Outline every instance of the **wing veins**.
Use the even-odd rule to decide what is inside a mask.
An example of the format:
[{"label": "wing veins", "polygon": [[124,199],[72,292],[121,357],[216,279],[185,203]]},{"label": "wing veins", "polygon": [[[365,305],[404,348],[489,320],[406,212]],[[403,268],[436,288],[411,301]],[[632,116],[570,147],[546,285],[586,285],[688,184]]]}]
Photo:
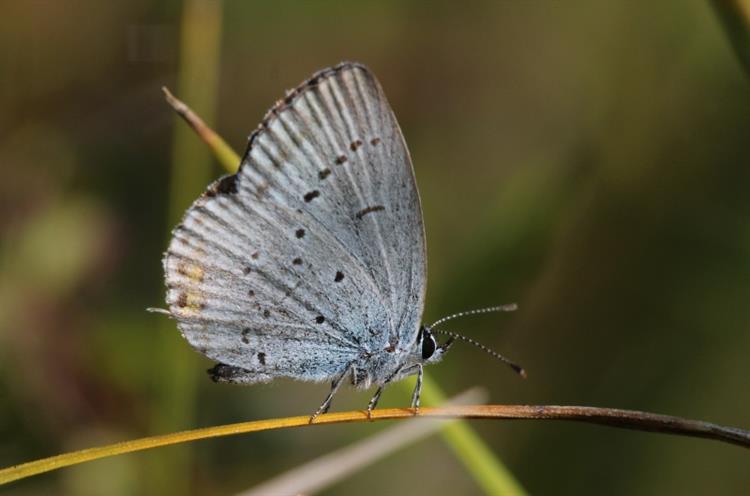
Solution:
[{"label": "wing veins", "polygon": [[[309,301],[301,299],[299,293],[290,291],[293,288],[268,275],[267,271],[256,269],[256,273],[260,274],[268,283],[276,289],[285,294],[289,292],[291,298],[298,303],[304,308],[312,313],[317,313],[317,310]],[[205,243],[215,247],[220,251],[224,252],[227,257],[236,261],[247,262],[233,251],[228,250],[214,241],[189,228],[184,228],[192,231],[190,234]],[[333,335],[322,329],[322,333],[328,335],[330,338],[348,345],[352,348],[357,348],[356,343],[347,340],[339,336]],[[332,321],[330,326],[343,333],[343,328],[334,325],[336,321]],[[295,313],[293,315],[301,321],[306,320],[301,316]],[[205,214],[214,214],[206,210]],[[279,262],[275,258],[274,261]]]},{"label": "wing veins", "polygon": [[[317,313],[320,311],[312,305],[309,300],[300,298],[302,295],[293,288],[278,280],[270,276],[269,273],[261,268],[254,268],[255,272],[261,275],[275,286],[284,285],[284,293],[289,295],[303,307],[312,313]],[[296,272],[291,272],[295,276],[300,280],[308,290],[307,294],[311,297],[325,300],[327,295],[323,291],[319,291]],[[216,223],[228,230],[232,227],[224,220],[211,211],[207,209],[203,212],[213,219]],[[289,269],[270,253],[266,253],[266,256],[276,263],[278,267],[289,273]],[[242,208],[246,205],[232,196],[230,196],[228,201]],[[339,325],[336,321],[331,321],[331,327],[340,332],[345,333],[345,329]],[[219,205],[227,214],[232,216],[237,221],[241,220],[224,205]],[[252,242],[240,229],[234,232],[241,237],[248,243],[252,244]],[[337,339],[356,347],[356,343],[330,334],[331,339]],[[325,334],[329,334],[326,330],[320,329]],[[296,315],[301,322],[305,320]],[[262,218],[265,220],[264,216],[258,214]]]},{"label": "wing veins", "polygon": [[[357,128],[355,122],[362,117],[358,115],[352,116],[348,115],[350,109],[354,114],[358,114],[357,109],[357,104],[346,81],[342,85],[336,84],[332,86],[332,93],[340,105],[339,109],[343,119],[347,120],[346,124],[350,131]],[[374,222],[381,259],[384,265],[390,287],[394,288],[394,282],[391,259],[388,255],[388,249],[383,241],[382,228],[379,218],[381,217],[378,216],[368,219]],[[369,193],[374,202],[381,205],[385,203],[380,195],[376,192],[374,183],[371,179],[367,161],[364,160],[361,168],[365,177],[366,183],[370,185]],[[390,294],[391,312],[395,312],[399,306],[396,300],[396,293],[392,291]],[[370,129],[374,129],[369,114],[368,109],[364,108],[364,118]],[[348,94],[349,98],[349,102],[344,101],[346,100],[344,93]],[[398,332],[398,327],[392,329],[393,332]],[[360,158],[366,154],[364,152],[360,152]],[[362,136],[361,138],[366,140],[370,137]],[[370,204],[369,202],[362,206],[365,207]],[[365,147],[359,147],[360,151]],[[352,105],[345,105],[345,103],[349,103]],[[334,77],[331,81],[335,81]],[[340,85],[343,89],[339,88]]]}]

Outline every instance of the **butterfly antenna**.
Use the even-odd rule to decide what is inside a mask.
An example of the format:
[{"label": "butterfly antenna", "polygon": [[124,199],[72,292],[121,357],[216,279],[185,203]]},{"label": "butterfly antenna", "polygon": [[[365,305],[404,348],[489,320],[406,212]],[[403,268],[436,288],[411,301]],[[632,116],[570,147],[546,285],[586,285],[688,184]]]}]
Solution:
[{"label": "butterfly antenna", "polygon": [[519,365],[513,362],[507,358],[473,339],[450,331],[438,330],[430,328],[430,332],[434,334],[441,334],[449,336],[452,338],[461,340],[475,346],[508,365],[518,374],[525,379],[527,375],[524,369]]},{"label": "butterfly antenna", "polygon": [[444,317],[433,323],[428,327],[432,328],[445,322],[451,320],[461,317],[474,315],[495,312],[511,312],[517,310],[518,305],[515,303],[483,308],[460,312]]}]

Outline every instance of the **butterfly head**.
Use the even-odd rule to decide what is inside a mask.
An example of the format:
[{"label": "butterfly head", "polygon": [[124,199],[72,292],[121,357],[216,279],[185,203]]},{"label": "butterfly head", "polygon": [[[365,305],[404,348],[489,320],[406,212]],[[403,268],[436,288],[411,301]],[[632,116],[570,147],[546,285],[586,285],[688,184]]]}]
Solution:
[{"label": "butterfly head", "polygon": [[454,342],[455,338],[451,337],[442,344],[438,344],[429,327],[423,324],[419,330],[417,338],[412,350],[413,354],[417,355],[419,363],[427,364],[437,362],[441,360],[443,356]]},{"label": "butterfly head", "polygon": [[[491,312],[507,312],[516,310],[517,304],[508,304],[456,313],[442,318],[430,325],[421,325],[412,353],[412,356],[417,355],[417,362],[424,364],[438,362],[456,339],[470,344],[482,350],[511,367],[515,372],[525,378],[527,374],[522,367],[500,354],[469,337],[453,332],[436,328],[443,323],[460,317]],[[450,337],[442,344],[438,345],[433,335],[442,334]]]}]

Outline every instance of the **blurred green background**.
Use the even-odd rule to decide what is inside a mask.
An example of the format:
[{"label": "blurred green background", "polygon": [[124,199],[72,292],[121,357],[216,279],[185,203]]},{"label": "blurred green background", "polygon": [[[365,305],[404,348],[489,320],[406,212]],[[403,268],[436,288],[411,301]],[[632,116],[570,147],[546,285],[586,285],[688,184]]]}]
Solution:
[{"label": "blurred green background", "polygon": [[[202,145],[164,103],[159,87],[165,84],[194,107],[238,152],[271,104],[314,71],[346,59],[364,62],[378,75],[409,143],[422,197],[430,255],[427,322],[454,311],[514,301],[521,305],[517,314],[467,318],[449,327],[482,341],[523,364],[530,376],[525,382],[475,348],[456,345],[444,362],[428,371],[449,395],[482,384],[494,403],[576,404],[641,409],[750,428],[750,86],[709,4],[703,1],[308,2],[210,1],[36,1],[4,4],[0,33],[0,467],[74,449],[199,426],[313,412],[328,387],[284,381],[246,388],[211,384],[204,371],[211,363],[191,350],[171,321],[144,308],[163,305],[161,256],[177,217],[221,170]],[[740,494],[750,486],[750,463],[745,450],[713,442],[561,422],[472,422],[473,427],[532,494]],[[14,483],[6,494],[231,494],[383,428],[385,424],[355,424],[268,433],[198,442],[103,460]],[[334,486],[325,494],[480,493],[479,487],[447,446],[437,437],[413,445]],[[363,408],[371,393],[347,389],[338,395],[334,409]],[[406,405],[406,389],[392,388],[385,393],[382,406]]]}]

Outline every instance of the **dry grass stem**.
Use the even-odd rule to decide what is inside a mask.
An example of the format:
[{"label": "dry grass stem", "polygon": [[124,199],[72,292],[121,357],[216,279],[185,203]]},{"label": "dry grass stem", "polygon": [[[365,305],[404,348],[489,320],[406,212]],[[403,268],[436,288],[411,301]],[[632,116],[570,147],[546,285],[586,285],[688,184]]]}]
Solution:
[{"label": "dry grass stem", "polygon": [[[538,420],[569,420],[650,432],[656,432],[711,439],[750,448],[750,431],[699,421],[670,416],[638,411],[579,406],[499,405],[472,405],[468,406],[450,406],[420,409],[419,417],[449,419],[454,418],[473,419]],[[329,424],[368,422],[367,412],[362,411],[349,411],[320,415],[313,424],[309,424],[309,415],[301,416],[237,423],[138,439],[59,455],[14,466],[0,470],[0,484],[84,462],[121,454],[202,439],[269,430],[297,427],[311,427]],[[372,421],[407,419],[414,418],[413,410],[393,408],[373,411]]]}]

